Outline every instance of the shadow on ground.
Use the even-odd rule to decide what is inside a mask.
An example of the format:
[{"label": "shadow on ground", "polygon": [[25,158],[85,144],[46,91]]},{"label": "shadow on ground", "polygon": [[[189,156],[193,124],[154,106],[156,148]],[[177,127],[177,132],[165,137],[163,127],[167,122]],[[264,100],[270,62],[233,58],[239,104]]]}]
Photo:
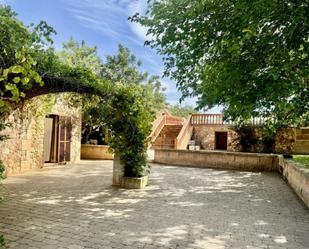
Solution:
[{"label": "shadow on ground", "polygon": [[0,231],[5,234],[8,248],[178,248],[214,248],[218,249],[233,248],[287,248],[296,249],[309,248],[309,211],[297,198],[291,190],[277,174],[269,173],[258,173],[175,167],[153,165],[149,186],[143,190],[127,190],[111,187],[112,171],[112,161],[84,161],[79,164],[27,173],[21,176],[14,176],[5,180],[6,196],[5,202],[0,205]]}]

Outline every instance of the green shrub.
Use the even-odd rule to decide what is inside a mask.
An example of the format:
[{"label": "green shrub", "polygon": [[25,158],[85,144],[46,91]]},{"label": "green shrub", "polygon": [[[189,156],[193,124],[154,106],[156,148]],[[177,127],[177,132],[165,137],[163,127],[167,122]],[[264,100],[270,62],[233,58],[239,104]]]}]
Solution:
[{"label": "green shrub", "polygon": [[[238,126],[235,126],[231,128],[238,134],[238,137],[233,141],[235,142],[237,146],[241,147],[241,151],[246,152],[258,152],[271,153],[273,150],[274,138],[274,134],[270,134],[265,128],[260,128],[249,125],[242,125]],[[261,129],[260,131],[257,129]]]},{"label": "green shrub", "polygon": [[130,177],[140,177],[146,175],[149,170],[147,163],[147,144],[146,142],[151,132],[152,124],[154,117],[154,113],[149,105],[147,92],[140,86],[133,84],[117,84],[114,93],[108,103],[102,103],[102,118],[105,122],[110,134],[108,143],[123,164],[124,166],[124,175]]},{"label": "green shrub", "polygon": [[234,142],[236,142],[238,147],[239,146],[240,146],[242,151],[245,152],[250,152],[252,151],[254,146],[258,143],[258,140],[255,134],[254,127],[246,125],[238,127],[236,127],[236,126],[232,128],[238,135]]}]

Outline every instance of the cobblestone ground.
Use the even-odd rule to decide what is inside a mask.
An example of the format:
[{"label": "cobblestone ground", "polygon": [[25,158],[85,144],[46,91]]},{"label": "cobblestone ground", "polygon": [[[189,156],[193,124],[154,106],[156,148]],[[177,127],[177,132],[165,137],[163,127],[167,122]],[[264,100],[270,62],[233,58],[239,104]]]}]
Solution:
[{"label": "cobblestone ground", "polygon": [[76,165],[42,170],[8,178],[5,182],[7,199],[0,206],[0,231],[5,234],[8,248],[33,248],[56,249],[65,248],[73,249],[84,248],[202,248],[210,249],[241,248],[272,248],[309,249],[309,211],[298,199],[278,174],[224,171],[153,165],[149,186],[144,190],[124,190],[111,187],[112,162],[90,162],[86,161]]}]

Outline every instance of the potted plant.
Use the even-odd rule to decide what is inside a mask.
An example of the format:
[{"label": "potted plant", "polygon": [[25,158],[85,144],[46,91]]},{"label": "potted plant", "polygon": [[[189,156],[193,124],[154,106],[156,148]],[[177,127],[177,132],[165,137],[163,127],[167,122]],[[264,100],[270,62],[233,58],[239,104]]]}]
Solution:
[{"label": "potted plant", "polygon": [[108,143],[115,154],[114,162],[113,181],[113,185],[128,188],[142,188],[147,185],[150,166],[147,163],[147,139],[151,132],[152,125],[151,125],[154,118],[154,113],[148,103],[149,103],[148,97],[143,88],[134,84],[118,84],[115,89],[114,93],[111,97],[108,104],[105,103],[105,105],[102,111],[104,117],[109,131]]}]

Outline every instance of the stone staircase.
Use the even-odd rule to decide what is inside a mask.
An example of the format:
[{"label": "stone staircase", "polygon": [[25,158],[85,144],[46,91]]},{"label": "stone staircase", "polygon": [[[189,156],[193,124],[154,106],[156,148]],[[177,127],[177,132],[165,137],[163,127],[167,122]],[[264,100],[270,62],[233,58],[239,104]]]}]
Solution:
[{"label": "stone staircase", "polygon": [[169,125],[165,125],[158,136],[154,142],[152,146],[153,149],[166,148],[175,148],[175,140],[179,134],[183,126],[184,125],[175,125],[171,124]]},{"label": "stone staircase", "polygon": [[297,154],[309,154],[309,127],[305,127],[307,128],[296,129],[296,137],[294,146],[294,150],[293,152]]}]

